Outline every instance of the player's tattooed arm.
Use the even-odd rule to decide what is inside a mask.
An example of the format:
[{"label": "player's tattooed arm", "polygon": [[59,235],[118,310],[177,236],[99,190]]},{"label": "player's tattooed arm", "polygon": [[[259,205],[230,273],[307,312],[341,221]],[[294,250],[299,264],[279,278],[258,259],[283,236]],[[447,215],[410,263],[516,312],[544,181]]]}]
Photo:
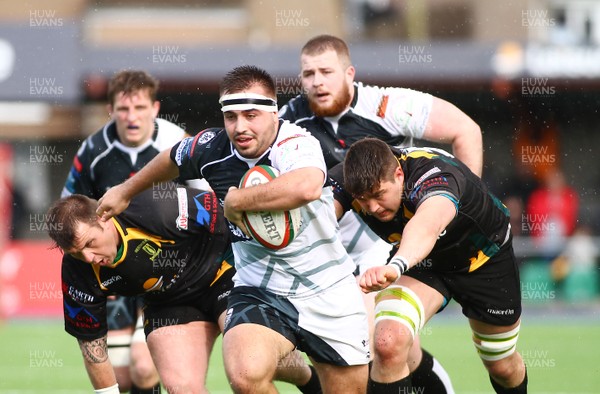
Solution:
[{"label": "player's tattooed arm", "polygon": [[108,360],[107,339],[106,335],[101,338],[89,341],[85,340],[77,339],[82,352],[82,354],[86,361],[96,364],[105,362]]},{"label": "player's tattooed arm", "polygon": [[107,347],[107,335],[94,340],[84,340],[78,339],[78,341],[83,357],[85,367],[94,389],[101,389],[111,387],[117,385],[116,377],[112,366],[109,359]]}]

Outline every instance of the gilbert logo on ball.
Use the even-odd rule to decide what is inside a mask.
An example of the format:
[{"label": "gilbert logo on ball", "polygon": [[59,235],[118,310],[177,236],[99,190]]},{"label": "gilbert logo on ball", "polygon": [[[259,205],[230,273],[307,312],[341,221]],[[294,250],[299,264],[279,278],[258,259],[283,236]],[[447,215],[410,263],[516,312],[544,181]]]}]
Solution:
[{"label": "gilbert logo on ball", "polygon": [[[297,236],[301,222],[300,208],[287,211],[266,211],[244,212],[243,219],[245,225],[253,238],[262,245],[271,249],[281,249],[289,245],[294,239]],[[241,180],[239,187],[246,188],[267,183],[279,176],[279,171],[273,167],[266,165],[259,165],[248,170]]]}]

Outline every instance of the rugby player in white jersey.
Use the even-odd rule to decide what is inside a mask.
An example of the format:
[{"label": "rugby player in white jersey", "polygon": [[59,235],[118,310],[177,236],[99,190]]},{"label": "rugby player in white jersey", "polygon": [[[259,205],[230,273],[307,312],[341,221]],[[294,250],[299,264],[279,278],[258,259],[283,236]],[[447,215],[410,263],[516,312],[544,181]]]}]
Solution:
[{"label": "rugby player in white jersey", "polygon": [[[182,179],[204,178],[224,203],[225,215],[234,225],[234,249],[236,270],[235,287],[230,294],[223,346],[225,367],[232,389],[236,392],[273,392],[277,364],[297,347],[309,356],[319,375],[323,392],[365,393],[368,373],[369,349],[367,316],[353,273],[355,266],[340,241],[333,206],[332,190],[327,182],[325,161],[318,141],[302,128],[278,119],[274,81],[264,70],[251,66],[236,67],[226,75],[221,86],[221,102],[225,125],[225,129],[208,129],[176,145],[170,154],[160,154],[140,172],[123,184],[108,191],[100,202],[98,214],[106,218],[122,211],[132,196],[156,182],[178,176]],[[302,207],[302,227],[296,239],[288,246],[279,250],[267,249],[245,235],[241,217],[242,211],[286,210]],[[245,189],[235,189],[246,170],[258,164],[268,164],[278,169],[281,175],[267,184]]]},{"label": "rugby player in white jersey", "polygon": [[[320,141],[329,170],[342,161],[348,149],[353,143],[366,137],[375,137],[393,146],[412,146],[415,139],[451,144],[455,156],[466,164],[477,175],[481,176],[483,151],[481,132],[477,124],[453,104],[429,94],[405,88],[368,86],[355,81],[355,69],[352,64],[348,47],[342,39],[329,35],[320,35],[311,39],[302,47],[300,61],[303,93],[290,100],[279,112],[280,117],[307,129]],[[389,256],[390,246],[376,235],[353,212],[349,212],[339,221],[343,244],[357,265],[357,276],[370,267],[383,264]],[[410,366],[415,387],[423,387],[425,393],[453,393],[449,377],[439,362],[429,353],[421,349],[417,336],[411,352]],[[373,328],[374,293],[364,295],[370,318],[371,332]]]}]

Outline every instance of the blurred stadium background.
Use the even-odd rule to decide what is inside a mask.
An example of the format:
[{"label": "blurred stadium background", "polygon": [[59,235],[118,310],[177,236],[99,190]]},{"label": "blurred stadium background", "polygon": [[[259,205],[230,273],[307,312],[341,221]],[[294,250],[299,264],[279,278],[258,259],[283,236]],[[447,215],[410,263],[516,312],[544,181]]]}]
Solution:
[{"label": "blurred stadium background", "polygon": [[[348,41],[359,82],[419,89],[449,100],[471,116],[482,127],[485,150],[484,180],[512,210],[516,251],[521,261],[525,311],[520,347],[530,369],[531,393],[593,393],[600,387],[600,372],[596,349],[600,347],[600,310],[598,276],[598,235],[600,231],[598,105],[600,101],[600,0],[526,0],[503,2],[488,0],[334,0],[326,1],[176,0],[60,0],[0,0],[0,317],[0,344],[3,356],[0,372],[0,393],[90,392],[75,341],[61,330],[60,254],[48,250],[44,215],[49,204],[59,196],[78,144],[108,120],[105,104],[106,82],[114,72],[126,68],[143,68],[160,79],[161,116],[194,134],[204,128],[223,124],[218,106],[218,82],[227,70],[244,63],[264,67],[275,77],[280,106],[302,91],[298,77],[300,48],[308,38],[321,33],[335,34]],[[491,391],[471,345],[467,327],[455,305],[434,320],[423,338],[449,369],[459,393],[483,393]],[[554,201],[551,193],[545,192],[546,181],[564,178],[567,194],[578,198]],[[213,390],[228,392],[219,363],[215,362]]]}]

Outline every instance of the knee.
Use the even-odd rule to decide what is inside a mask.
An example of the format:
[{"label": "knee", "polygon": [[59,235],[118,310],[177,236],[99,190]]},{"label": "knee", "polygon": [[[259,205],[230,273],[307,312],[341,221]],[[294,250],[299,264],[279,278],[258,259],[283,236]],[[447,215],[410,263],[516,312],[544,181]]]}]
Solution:
[{"label": "knee", "polygon": [[205,377],[203,375],[196,373],[198,371],[183,370],[180,368],[167,368],[167,370],[161,372],[162,385],[164,386],[168,393],[207,393]]},{"label": "knee", "polygon": [[267,383],[263,378],[257,376],[246,373],[247,374],[240,374],[229,377],[230,385],[234,393],[264,392],[264,390],[260,389],[262,387]]},{"label": "knee", "polygon": [[247,366],[246,368],[242,368],[229,372],[228,375],[232,389],[236,392],[254,392],[261,391],[257,389],[261,387],[268,381],[267,376],[258,369]]},{"label": "knee", "polygon": [[492,362],[486,362],[485,365],[489,373],[494,379],[500,383],[509,382],[513,382],[517,376],[519,377],[524,374],[525,367],[521,357],[516,351],[510,356],[506,358]]},{"label": "knee", "polygon": [[232,390],[236,393],[261,392],[267,392],[262,388],[267,387],[270,381],[270,377],[263,368],[257,368],[259,365],[251,365],[240,363],[235,363],[235,365],[229,365],[226,369],[226,373]]},{"label": "knee", "polygon": [[406,362],[413,339],[411,332],[402,325],[397,323],[388,322],[388,324],[382,325],[376,329],[374,341],[374,349],[376,357],[383,361],[396,362]]},{"label": "knee", "polygon": [[138,387],[145,388],[154,386],[159,380],[159,376],[152,359],[149,353],[138,353],[132,352],[132,357],[130,369],[131,379],[134,384]]},{"label": "knee", "polygon": [[155,367],[151,360],[144,360],[144,361],[136,363],[131,367],[131,378],[134,384],[138,387],[145,388],[154,386],[159,381],[159,377]]}]

